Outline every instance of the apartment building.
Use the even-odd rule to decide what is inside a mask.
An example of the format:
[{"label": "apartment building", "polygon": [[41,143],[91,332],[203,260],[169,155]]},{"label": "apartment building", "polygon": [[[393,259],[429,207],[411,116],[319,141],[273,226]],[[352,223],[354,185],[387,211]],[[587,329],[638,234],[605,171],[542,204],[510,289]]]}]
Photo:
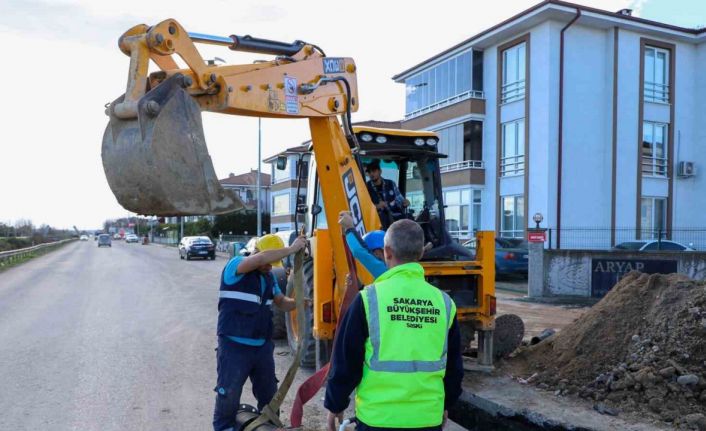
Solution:
[{"label": "apartment building", "polygon": [[[701,169],[706,167],[706,129],[700,120],[706,111],[706,30],[681,27],[631,16],[631,10],[612,12],[554,0],[546,0],[392,77],[406,86],[405,128],[436,130],[441,136],[440,150],[450,155],[442,168],[449,226],[458,225],[456,236],[466,238],[474,229],[494,230],[503,237],[523,237],[535,213],[543,216],[542,226],[552,228],[551,246],[605,248],[626,240],[664,236],[678,240],[680,230],[706,226],[706,180]],[[568,231],[594,227],[608,232],[580,244]]]},{"label": "apartment building", "polygon": [[[275,232],[295,229],[296,206],[298,202],[305,203],[308,173],[308,160],[300,157],[308,151],[310,140],[301,144],[262,160],[271,166],[271,197],[270,202],[272,210],[270,221],[270,232]],[[285,170],[279,170],[275,167],[278,156],[287,156],[287,165]],[[301,189],[297,200],[297,175],[301,163],[303,172]],[[299,214],[299,221],[303,223],[304,217]]]},{"label": "apartment building", "polygon": [[[243,174],[238,174],[230,173],[227,178],[219,179],[220,185],[225,189],[231,190],[238,196],[239,196],[245,205],[245,211],[257,211],[257,170],[252,170]],[[268,173],[261,172],[260,177],[261,183],[260,196],[261,208],[265,214],[271,212],[270,200],[271,190],[271,177]],[[205,217],[213,220],[214,216],[210,215],[208,216],[184,216],[184,222],[194,222]],[[166,217],[166,223],[179,223],[178,217]]]}]

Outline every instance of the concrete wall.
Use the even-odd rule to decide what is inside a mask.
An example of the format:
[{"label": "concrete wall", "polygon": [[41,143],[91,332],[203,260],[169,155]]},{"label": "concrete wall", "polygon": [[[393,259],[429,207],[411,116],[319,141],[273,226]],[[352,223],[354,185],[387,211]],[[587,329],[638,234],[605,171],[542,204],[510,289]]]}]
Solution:
[{"label": "concrete wall", "polygon": [[543,258],[544,274],[544,283],[542,296],[556,296],[561,295],[587,297],[591,297],[592,259],[607,259],[618,260],[622,259],[657,260],[677,260],[677,272],[695,279],[702,280],[706,279],[706,253],[700,252],[660,253],[611,252],[580,250],[546,250]]}]

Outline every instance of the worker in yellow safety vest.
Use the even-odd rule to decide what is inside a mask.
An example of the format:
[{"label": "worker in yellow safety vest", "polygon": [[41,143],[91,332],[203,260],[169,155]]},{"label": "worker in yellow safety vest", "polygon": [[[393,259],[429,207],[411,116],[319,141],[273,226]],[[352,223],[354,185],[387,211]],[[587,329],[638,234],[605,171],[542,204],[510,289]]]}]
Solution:
[{"label": "worker in yellow safety vest", "polygon": [[446,419],[448,409],[458,398],[462,391],[463,367],[459,328],[456,319],[456,306],[448,295],[425,281],[423,267],[417,262],[423,254],[424,235],[420,226],[413,221],[405,219],[393,223],[384,236],[384,258],[389,269],[358,294],[345,315],[334,345],[333,360],[325,396],[325,406],[328,411],[328,430],[335,430],[336,420],[342,421],[343,411],[348,407],[350,394],[356,389],[355,408],[358,431],[395,430],[441,430]]}]

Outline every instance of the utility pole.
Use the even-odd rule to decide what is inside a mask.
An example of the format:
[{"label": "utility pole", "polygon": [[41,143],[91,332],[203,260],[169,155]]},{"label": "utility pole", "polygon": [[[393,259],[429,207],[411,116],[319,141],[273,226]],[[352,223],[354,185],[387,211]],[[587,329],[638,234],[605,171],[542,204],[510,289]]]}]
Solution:
[{"label": "utility pole", "polygon": [[261,203],[261,162],[261,117],[258,117],[258,147],[257,170],[257,193],[256,191],[257,199],[257,235],[258,237],[262,235],[262,226]]}]

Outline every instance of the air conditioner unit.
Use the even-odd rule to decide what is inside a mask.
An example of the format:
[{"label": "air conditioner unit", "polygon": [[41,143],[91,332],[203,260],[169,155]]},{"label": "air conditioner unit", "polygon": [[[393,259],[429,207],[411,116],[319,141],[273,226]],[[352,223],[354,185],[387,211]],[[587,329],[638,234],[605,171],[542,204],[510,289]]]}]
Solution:
[{"label": "air conditioner unit", "polygon": [[678,170],[677,175],[680,177],[690,177],[696,174],[695,170],[694,163],[695,162],[687,161],[682,161],[678,163]]}]

